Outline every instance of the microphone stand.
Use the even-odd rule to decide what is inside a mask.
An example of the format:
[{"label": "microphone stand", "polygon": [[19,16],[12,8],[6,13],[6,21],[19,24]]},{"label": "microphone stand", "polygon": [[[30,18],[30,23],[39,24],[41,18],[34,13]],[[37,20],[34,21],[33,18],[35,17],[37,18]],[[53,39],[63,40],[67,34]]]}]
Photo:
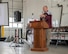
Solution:
[{"label": "microphone stand", "polygon": [[[61,11],[60,15],[61,13],[60,18],[59,25],[57,35],[57,39],[56,48],[59,42],[60,41],[62,41],[58,39],[58,36],[60,36],[60,33],[61,23],[63,11],[63,5],[61,5],[57,4],[58,7],[61,7]],[[60,38],[61,40],[61,37]]]}]

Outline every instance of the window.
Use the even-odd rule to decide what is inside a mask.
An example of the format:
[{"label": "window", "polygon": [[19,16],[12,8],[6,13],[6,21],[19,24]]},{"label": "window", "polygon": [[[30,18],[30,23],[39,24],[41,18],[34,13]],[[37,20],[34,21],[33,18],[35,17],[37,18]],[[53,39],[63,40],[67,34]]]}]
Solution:
[{"label": "window", "polygon": [[9,18],[9,22],[13,22],[13,19],[11,18]]},{"label": "window", "polygon": [[18,23],[13,23],[13,27],[18,27],[17,24]]},{"label": "window", "polygon": [[[13,28],[11,27],[15,28],[19,27],[17,28],[22,28],[23,24],[24,23],[18,22],[20,23],[14,22],[14,18],[10,17],[9,18],[9,26],[3,26],[6,28]],[[23,19],[23,18],[22,17],[22,19]]]},{"label": "window", "polygon": [[12,27],[12,23],[9,23],[9,27],[11,28]]},{"label": "window", "polygon": [[23,27],[23,24],[18,24],[18,26],[20,29],[22,25]]}]

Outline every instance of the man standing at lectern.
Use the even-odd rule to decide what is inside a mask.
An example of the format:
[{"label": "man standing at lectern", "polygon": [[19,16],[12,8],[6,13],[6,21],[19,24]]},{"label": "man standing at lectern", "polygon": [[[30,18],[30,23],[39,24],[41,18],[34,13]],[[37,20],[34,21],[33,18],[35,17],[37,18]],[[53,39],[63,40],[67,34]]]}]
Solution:
[{"label": "man standing at lectern", "polygon": [[40,20],[42,20],[46,21],[49,26],[50,27],[46,30],[47,42],[47,46],[49,46],[50,42],[51,31],[52,25],[52,15],[49,11],[47,6],[43,6],[43,14],[40,15]]}]

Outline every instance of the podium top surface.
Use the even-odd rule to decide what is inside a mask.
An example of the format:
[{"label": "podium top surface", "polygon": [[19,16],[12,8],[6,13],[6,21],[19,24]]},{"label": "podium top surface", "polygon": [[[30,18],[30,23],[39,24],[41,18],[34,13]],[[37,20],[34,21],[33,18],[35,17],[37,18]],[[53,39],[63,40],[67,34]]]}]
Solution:
[{"label": "podium top surface", "polygon": [[30,25],[32,26],[29,27],[34,28],[49,28],[49,25],[44,21],[30,21]]}]

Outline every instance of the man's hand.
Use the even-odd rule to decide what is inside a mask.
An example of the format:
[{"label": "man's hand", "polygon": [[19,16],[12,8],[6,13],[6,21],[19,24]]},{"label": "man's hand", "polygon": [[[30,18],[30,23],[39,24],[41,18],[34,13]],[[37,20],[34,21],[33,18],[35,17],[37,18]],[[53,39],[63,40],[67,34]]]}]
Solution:
[{"label": "man's hand", "polygon": [[43,14],[40,15],[41,18],[44,18],[47,17]]}]

